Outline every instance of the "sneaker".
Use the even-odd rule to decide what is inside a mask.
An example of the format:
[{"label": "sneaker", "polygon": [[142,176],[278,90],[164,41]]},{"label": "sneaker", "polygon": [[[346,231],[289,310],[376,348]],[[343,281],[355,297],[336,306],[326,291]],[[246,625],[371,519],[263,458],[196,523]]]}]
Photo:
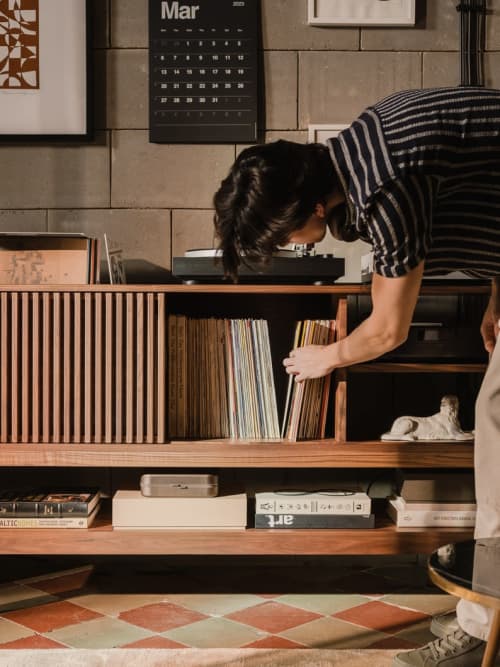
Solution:
[{"label": "sneaker", "polygon": [[393,667],[480,667],[486,643],[458,629],[444,638],[439,638],[418,649],[396,655],[393,661]]},{"label": "sneaker", "polygon": [[451,611],[434,616],[431,622],[430,631],[437,637],[443,638],[459,629],[456,613],[455,611]]}]

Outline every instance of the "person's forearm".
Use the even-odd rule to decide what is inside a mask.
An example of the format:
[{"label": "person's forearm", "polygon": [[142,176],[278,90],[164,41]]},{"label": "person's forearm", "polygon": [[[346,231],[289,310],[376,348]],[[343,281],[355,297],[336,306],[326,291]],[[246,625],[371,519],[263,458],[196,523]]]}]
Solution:
[{"label": "person's forearm", "polygon": [[342,367],[373,360],[397,347],[405,341],[407,334],[400,331],[394,331],[369,317],[364,321],[346,337],[331,345],[329,350],[333,367]]}]

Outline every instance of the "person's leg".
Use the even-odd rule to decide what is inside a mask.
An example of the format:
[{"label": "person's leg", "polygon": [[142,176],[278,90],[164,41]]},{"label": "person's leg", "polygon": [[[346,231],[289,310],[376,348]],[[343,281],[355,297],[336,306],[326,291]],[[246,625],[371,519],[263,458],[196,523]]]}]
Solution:
[{"label": "person's leg", "polygon": [[[500,537],[500,485],[498,481],[498,469],[500,462],[500,343],[495,347],[476,402],[474,463],[477,509],[475,532],[475,538]],[[394,656],[393,667],[480,667],[493,617],[493,611],[473,602],[460,600],[457,606],[457,614],[458,628],[445,637],[441,637],[421,648]]]},{"label": "person's leg", "polygon": [[[500,485],[498,481],[498,471],[500,463],[500,343],[495,347],[476,402],[474,459],[477,510],[475,530],[475,538],[500,537]],[[468,633],[483,640],[487,639],[494,611],[475,603],[464,600],[460,600],[457,606],[457,618],[459,626]]]}]

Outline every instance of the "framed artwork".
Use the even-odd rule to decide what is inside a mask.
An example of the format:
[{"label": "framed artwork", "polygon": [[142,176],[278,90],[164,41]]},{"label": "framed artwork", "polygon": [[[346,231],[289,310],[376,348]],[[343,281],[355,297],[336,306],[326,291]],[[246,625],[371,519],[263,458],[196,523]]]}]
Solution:
[{"label": "framed artwork", "polygon": [[90,139],[90,114],[89,13],[88,0],[0,0],[0,139],[14,141],[36,139]]},{"label": "framed artwork", "polygon": [[394,26],[411,26],[415,24],[415,0],[308,0],[308,24],[322,26]]}]

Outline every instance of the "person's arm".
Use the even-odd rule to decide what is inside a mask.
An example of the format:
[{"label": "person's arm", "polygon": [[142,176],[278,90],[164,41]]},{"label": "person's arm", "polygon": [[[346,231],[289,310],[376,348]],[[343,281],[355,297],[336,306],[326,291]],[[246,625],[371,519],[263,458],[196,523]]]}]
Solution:
[{"label": "person's arm", "polygon": [[288,374],[294,374],[297,382],[326,375],[336,368],[360,363],[374,359],[402,344],[406,340],[420,289],[424,265],[423,261],[403,277],[387,278],[374,273],[372,285],[372,311],[369,317],[342,340],[327,346],[310,345],[294,349],[283,362]]},{"label": "person's arm", "polygon": [[499,331],[500,307],[500,277],[497,277],[492,280],[491,289],[491,294],[488,305],[484,314],[481,325],[480,330],[483,340],[485,348],[490,355],[493,351]]}]

